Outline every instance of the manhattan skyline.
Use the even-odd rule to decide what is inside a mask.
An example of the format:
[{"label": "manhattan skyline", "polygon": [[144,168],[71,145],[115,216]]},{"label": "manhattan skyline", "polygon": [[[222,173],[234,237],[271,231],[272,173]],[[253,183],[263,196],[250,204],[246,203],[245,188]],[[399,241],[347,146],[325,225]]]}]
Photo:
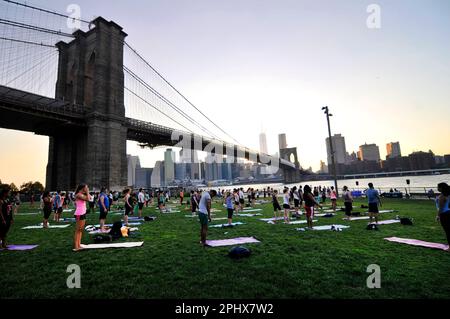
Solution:
[{"label": "manhattan skyline", "polygon": [[[450,93],[450,46],[447,40],[450,36],[450,4],[446,1],[431,1],[427,3],[410,1],[377,1],[381,9],[381,29],[367,29],[366,21],[369,14],[365,10],[372,1],[350,1],[343,3],[328,1],[253,1],[239,2],[199,1],[192,3],[185,1],[134,1],[132,8],[125,3],[110,5],[105,1],[94,2],[78,1],[83,19],[89,19],[101,15],[120,24],[129,35],[128,41],[203,111],[241,143],[254,149],[259,149],[260,124],[264,124],[269,154],[278,151],[278,134],[286,132],[288,147],[297,147],[301,165],[318,170],[320,161],[326,159],[326,121],[320,107],[330,106],[332,134],[345,135],[348,151],[357,150],[362,143],[375,143],[380,147],[381,159],[386,156],[385,143],[400,140],[403,154],[430,149],[437,154],[449,154],[450,149],[446,140],[450,134],[448,122]],[[48,137],[1,129],[2,143],[7,151],[0,156],[0,178],[5,182],[21,183],[31,180],[45,181],[48,147]],[[140,156],[142,166],[150,167],[163,157],[165,146],[156,150],[140,149],[135,143],[127,142],[127,153]],[[30,3],[65,12],[70,1],[34,1]]]}]

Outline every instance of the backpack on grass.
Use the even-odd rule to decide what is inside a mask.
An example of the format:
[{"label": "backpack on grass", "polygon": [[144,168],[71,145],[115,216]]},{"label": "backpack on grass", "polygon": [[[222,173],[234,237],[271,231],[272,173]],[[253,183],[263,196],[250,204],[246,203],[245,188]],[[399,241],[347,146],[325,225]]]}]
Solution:
[{"label": "backpack on grass", "polygon": [[251,251],[247,248],[243,246],[238,246],[234,247],[230,250],[228,255],[232,258],[237,259],[245,257],[249,257],[251,253]]},{"label": "backpack on grass", "polygon": [[103,243],[107,243],[112,241],[112,236],[107,234],[98,234],[93,237],[93,240],[95,244]]},{"label": "backpack on grass", "polygon": [[109,233],[112,237],[112,239],[115,239],[122,238],[122,232],[121,230],[122,226],[122,222],[118,221],[116,222],[114,222]]},{"label": "backpack on grass", "polygon": [[404,218],[400,218],[400,223],[403,225],[413,225],[413,220],[411,218],[407,217],[402,217]]}]

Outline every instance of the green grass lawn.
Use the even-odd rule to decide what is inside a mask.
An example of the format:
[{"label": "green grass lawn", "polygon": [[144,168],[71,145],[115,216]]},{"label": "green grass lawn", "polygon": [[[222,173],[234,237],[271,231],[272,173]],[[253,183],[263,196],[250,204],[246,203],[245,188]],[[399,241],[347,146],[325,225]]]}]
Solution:
[{"label": "green grass lawn", "polygon": [[[433,202],[422,200],[385,200],[382,209],[397,209],[398,213],[381,214],[381,219],[392,219],[397,215],[414,217],[415,226],[404,226],[400,224],[381,225],[378,232],[365,230],[367,221],[342,221],[343,212],[332,218],[319,218],[317,225],[338,223],[352,226],[342,232],[322,231],[299,232],[294,229],[303,225],[268,224],[259,220],[263,216],[251,217],[239,217],[234,220],[247,223],[230,229],[212,228],[208,234],[208,239],[220,239],[254,235],[262,243],[245,245],[252,250],[252,255],[247,259],[233,260],[226,255],[231,247],[204,248],[199,245],[199,224],[197,218],[186,218],[187,211],[173,214],[161,214],[152,207],[144,210],[144,214],[157,216],[157,220],[143,223],[139,228],[140,236],[124,240],[131,241],[144,240],[144,245],[140,248],[91,250],[76,253],[72,251],[73,224],[67,229],[52,229],[22,230],[21,227],[41,223],[41,215],[19,215],[39,210],[30,208],[27,203],[23,204],[9,235],[9,244],[39,244],[36,249],[29,251],[0,251],[0,298],[236,298],[450,298],[450,253],[385,241],[384,237],[394,236],[446,243],[444,232],[435,220],[435,208]],[[69,264],[78,264],[81,268],[81,289],[68,289],[66,285],[67,274],[66,269]],[[371,264],[378,264],[381,268],[381,289],[370,289],[366,288],[367,268]],[[272,206],[268,205],[257,205],[262,208],[265,217],[272,217]],[[89,214],[88,224],[98,223],[98,214]],[[223,213],[215,213],[215,217],[225,217],[226,213],[219,202],[213,206],[222,209]],[[121,215],[108,216],[108,222],[119,220]],[[86,232],[83,237],[83,243],[91,243],[90,237]],[[64,217],[73,217],[68,213],[64,213]],[[360,206],[361,200],[354,204]]]}]

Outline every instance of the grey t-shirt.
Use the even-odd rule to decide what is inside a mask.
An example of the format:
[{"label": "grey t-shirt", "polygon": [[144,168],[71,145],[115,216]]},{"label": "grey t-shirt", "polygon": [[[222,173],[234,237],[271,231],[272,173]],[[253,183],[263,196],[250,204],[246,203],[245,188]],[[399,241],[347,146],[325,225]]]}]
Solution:
[{"label": "grey t-shirt", "polygon": [[208,200],[211,200],[211,196],[210,196],[209,192],[205,191],[204,193],[203,191],[199,204],[199,213],[208,214],[207,208],[207,204]]}]

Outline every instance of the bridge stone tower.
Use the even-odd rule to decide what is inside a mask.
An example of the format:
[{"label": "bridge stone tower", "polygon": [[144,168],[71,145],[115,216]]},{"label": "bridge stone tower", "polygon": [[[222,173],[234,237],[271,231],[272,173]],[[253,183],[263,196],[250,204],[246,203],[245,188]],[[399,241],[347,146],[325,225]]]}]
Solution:
[{"label": "bridge stone tower", "polygon": [[[289,148],[285,147],[286,148],[280,148],[279,153],[280,151],[280,158],[284,159],[288,161],[289,161],[295,165],[295,169],[287,169],[283,170],[283,175],[285,184],[286,183],[292,183],[299,182],[301,177],[300,176],[300,164],[298,158],[297,149],[298,148],[294,147]],[[293,162],[291,158],[291,157],[293,157]]]},{"label": "bridge stone tower", "polygon": [[69,43],[62,42],[56,43],[59,50],[59,58],[58,77],[56,87],[56,98],[71,102],[85,107],[87,127],[76,130],[65,130],[63,123],[54,136],[50,136],[46,183],[47,190],[72,190],[80,183],[87,183],[91,189],[104,186],[110,189],[119,189],[127,184],[127,163],[126,150],[127,130],[124,124],[125,114],[124,97],[123,48],[124,39],[127,35],[119,25],[100,17],[91,22],[95,26],[86,32],[78,30],[74,33],[75,39]]}]

